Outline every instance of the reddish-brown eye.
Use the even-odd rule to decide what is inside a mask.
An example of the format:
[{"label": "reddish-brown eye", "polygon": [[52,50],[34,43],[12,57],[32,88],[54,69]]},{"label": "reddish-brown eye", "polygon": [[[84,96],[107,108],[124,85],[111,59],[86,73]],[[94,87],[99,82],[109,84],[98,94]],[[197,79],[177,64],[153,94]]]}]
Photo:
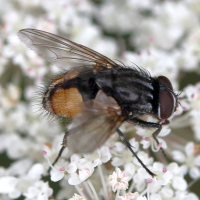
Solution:
[{"label": "reddish-brown eye", "polygon": [[172,93],[167,90],[160,90],[159,101],[160,105],[159,112],[159,117],[162,119],[167,119],[173,114],[175,107],[175,99]]},{"label": "reddish-brown eye", "polygon": [[173,89],[172,85],[170,81],[167,77],[163,76],[159,76],[158,79],[160,83],[161,84],[166,87],[170,88],[172,91]]},{"label": "reddish-brown eye", "polygon": [[[159,100],[159,110],[158,114],[161,119],[168,119],[173,113],[175,109],[175,101],[176,101],[173,93],[172,93],[168,90],[164,88],[162,88],[160,89]],[[172,85],[170,81],[167,77],[163,76],[159,76],[158,78],[160,85],[164,85],[163,86],[170,89],[170,90],[174,90],[173,89]]]}]

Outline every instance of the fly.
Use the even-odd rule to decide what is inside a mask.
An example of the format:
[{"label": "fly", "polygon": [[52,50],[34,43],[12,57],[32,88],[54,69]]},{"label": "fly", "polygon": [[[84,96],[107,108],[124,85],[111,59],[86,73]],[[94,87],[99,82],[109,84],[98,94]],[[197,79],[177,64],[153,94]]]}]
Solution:
[{"label": "fly", "polygon": [[[134,151],[131,145],[119,128],[124,121],[146,128],[157,128],[153,135],[154,140],[159,144],[157,137],[161,130],[164,123],[168,123],[168,119],[175,111],[178,104],[178,96],[174,93],[172,85],[169,79],[164,76],[152,77],[149,72],[138,67],[132,68],[119,65],[112,60],[91,49],[56,35],[44,31],[33,29],[24,29],[19,31],[18,36],[27,46],[39,55],[54,64],[67,70],[51,82],[46,88],[43,94],[42,106],[48,112],[66,118],[72,118],[72,128],[65,133],[61,149],[58,156],[53,164],[57,162],[66,146],[70,148],[75,153],[90,153],[102,146],[105,142],[114,132],[118,133],[120,137],[127,147],[151,176],[156,176],[142,162]],[[157,118],[157,123],[146,121],[140,118],[145,115],[149,115]]]}]

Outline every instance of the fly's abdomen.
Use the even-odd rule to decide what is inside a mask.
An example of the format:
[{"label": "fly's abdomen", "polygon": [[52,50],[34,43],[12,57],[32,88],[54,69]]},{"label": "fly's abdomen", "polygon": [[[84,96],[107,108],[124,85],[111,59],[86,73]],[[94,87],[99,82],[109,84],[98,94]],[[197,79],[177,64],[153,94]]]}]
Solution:
[{"label": "fly's abdomen", "polygon": [[86,101],[95,97],[98,90],[97,85],[93,85],[95,84],[92,77],[92,74],[86,74],[85,77],[79,76],[80,72],[76,70],[67,72],[61,76],[53,80],[47,88],[43,95],[43,101],[42,99],[43,108],[47,111],[56,115],[59,116],[70,118],[74,117],[73,116],[81,111],[79,105],[85,101]]},{"label": "fly's abdomen", "polygon": [[55,92],[51,99],[50,105],[51,107],[51,111],[55,114],[59,116],[72,118],[75,114],[79,113],[80,111],[79,105],[83,102],[83,99],[77,88],[73,88],[65,89],[61,88]]}]

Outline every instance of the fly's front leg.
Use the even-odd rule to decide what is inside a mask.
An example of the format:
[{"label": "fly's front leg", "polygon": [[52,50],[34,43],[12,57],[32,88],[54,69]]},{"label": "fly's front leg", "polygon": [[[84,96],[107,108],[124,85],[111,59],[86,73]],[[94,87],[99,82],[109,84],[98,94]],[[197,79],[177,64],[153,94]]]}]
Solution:
[{"label": "fly's front leg", "polygon": [[[67,133],[69,132],[66,132],[64,136],[62,146],[60,150],[58,155],[55,160],[52,164],[53,167],[56,163],[57,163],[59,159],[62,155],[63,152],[67,145]],[[51,167],[49,167],[48,172],[52,171],[51,170]]]},{"label": "fly's front leg", "polygon": [[156,176],[156,174],[155,174],[148,169],[145,164],[144,164],[133,150],[131,145],[128,140],[127,140],[122,132],[118,129],[116,130],[119,135],[121,139],[125,144],[130,151],[131,151],[138,161],[142,166],[152,177]]},{"label": "fly's front leg", "polygon": [[[157,138],[158,135],[162,129],[162,125],[168,124],[170,122],[167,120],[163,123],[162,124],[158,123],[149,122],[142,120],[138,118],[132,118],[127,121],[136,125],[138,125],[144,128],[157,128],[157,130],[153,133],[153,137],[159,147],[159,142]],[[166,155],[162,147],[160,147],[161,150],[164,156],[166,157]]]},{"label": "fly's front leg", "polygon": [[[162,129],[162,125],[167,125],[171,122],[169,120],[165,120],[161,125],[160,123],[160,128],[159,128],[153,133],[153,137],[159,147],[160,142],[159,144],[159,142],[157,138],[157,137],[161,131]],[[161,146],[160,148],[164,156],[167,158],[166,154],[163,148]]]},{"label": "fly's front leg", "polygon": [[149,122],[142,120],[138,118],[131,118],[127,120],[127,122],[132,123],[132,124],[141,126],[143,128],[160,128],[161,126],[161,124],[159,123]]},{"label": "fly's front leg", "polygon": [[[156,142],[159,147],[160,145],[160,144],[157,138],[157,137],[161,131],[162,129],[162,124],[160,128],[159,128],[152,134],[154,139]],[[160,148],[165,158],[166,157],[167,157],[165,152],[163,148],[161,146]]]},{"label": "fly's front leg", "polygon": [[162,124],[162,125],[166,125],[170,124],[170,121],[169,120],[165,120]]}]

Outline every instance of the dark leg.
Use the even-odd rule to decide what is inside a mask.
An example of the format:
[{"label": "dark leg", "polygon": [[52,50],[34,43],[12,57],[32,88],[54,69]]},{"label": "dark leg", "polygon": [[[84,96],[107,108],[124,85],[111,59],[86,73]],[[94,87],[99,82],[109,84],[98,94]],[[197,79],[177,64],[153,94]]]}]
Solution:
[{"label": "dark leg", "polygon": [[[161,124],[161,127],[156,130],[153,134],[153,137],[157,144],[159,145],[159,141],[158,141],[157,137],[162,129],[162,125],[166,125],[170,123],[170,121],[169,120],[165,120],[165,122]],[[160,148],[165,158],[167,158],[166,154],[163,148],[161,146]]]},{"label": "dark leg", "polygon": [[[153,137],[157,144],[159,145],[159,142],[157,138],[158,135],[162,129],[162,125],[166,125],[169,124],[169,120],[165,120],[165,122],[161,124],[160,123],[156,123],[144,121],[140,119],[136,118],[132,118],[134,119],[130,119],[127,121],[136,125],[138,125],[144,128],[157,128],[157,130],[153,133]],[[165,158],[166,156],[166,155],[162,147],[160,147],[161,150],[164,156]]]},{"label": "dark leg", "polygon": [[[157,138],[158,135],[162,129],[162,127],[158,129],[153,133],[153,137],[157,144],[158,146],[159,144],[159,142]],[[163,148],[161,146],[160,148],[165,158],[167,158],[167,157]]]},{"label": "dark leg", "polygon": [[161,126],[161,124],[159,123],[148,122],[140,119],[138,118],[131,118],[126,121],[135,125],[141,126],[143,128],[160,128]]},{"label": "dark leg", "polygon": [[[52,164],[54,166],[62,155],[63,152],[67,145],[67,131],[64,136],[62,146],[60,150],[58,155],[55,160]],[[51,167],[49,167],[48,172],[48,174],[51,170]]]},{"label": "dark leg", "polygon": [[121,139],[126,145],[127,147],[133,154],[142,166],[152,177],[153,177],[157,175],[155,174],[148,169],[144,164],[133,150],[131,145],[128,140],[127,140],[122,132],[118,129],[117,128],[117,133],[118,133]]},{"label": "dark leg", "polygon": [[165,120],[162,124],[163,125],[167,125],[171,122],[169,120]]},{"label": "dark leg", "polygon": [[[54,166],[57,162],[61,156],[65,148],[65,146],[62,146],[60,150],[58,155],[55,160],[52,164]],[[49,173],[51,171],[51,167],[49,167],[48,172]]]}]

